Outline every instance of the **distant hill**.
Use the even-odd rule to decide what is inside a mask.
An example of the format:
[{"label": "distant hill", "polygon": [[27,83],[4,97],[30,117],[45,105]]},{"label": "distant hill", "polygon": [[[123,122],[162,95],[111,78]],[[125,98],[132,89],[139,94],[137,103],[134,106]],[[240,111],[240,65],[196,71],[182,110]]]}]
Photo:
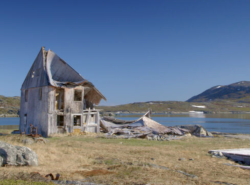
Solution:
[{"label": "distant hill", "polygon": [[198,111],[202,111],[206,113],[232,112],[250,112],[250,103],[241,103],[230,101],[225,101],[221,101],[199,102],[192,102],[170,101],[158,101],[142,102],[138,102],[120,105],[112,106],[96,106],[95,108],[103,110],[100,112],[110,112],[131,113],[144,113],[150,109],[154,112],[159,113],[163,113],[174,114],[179,112]]},{"label": "distant hill", "polygon": [[20,97],[18,96],[11,97],[7,97],[0,95],[0,118],[3,115],[13,116],[17,116],[20,106]]},{"label": "distant hill", "polygon": [[[96,106],[97,109],[102,109],[101,113],[102,112],[121,112],[140,113],[144,113],[150,109],[154,112],[161,113],[172,113],[194,111],[202,111],[206,113],[219,112],[250,112],[250,81],[243,81],[235,83],[228,85],[218,85],[211,88],[198,95],[191,98],[185,102],[177,101],[158,101],[138,102],[121,105],[113,106]],[[17,96],[13,97],[7,97],[0,95],[0,116],[17,116],[19,111],[20,105],[20,97]]]},{"label": "distant hill", "polygon": [[228,85],[218,85],[211,88],[205,91],[198,95],[194,96],[186,101],[189,102],[203,102],[222,101],[228,101],[240,103],[250,103],[250,81],[242,81]]}]

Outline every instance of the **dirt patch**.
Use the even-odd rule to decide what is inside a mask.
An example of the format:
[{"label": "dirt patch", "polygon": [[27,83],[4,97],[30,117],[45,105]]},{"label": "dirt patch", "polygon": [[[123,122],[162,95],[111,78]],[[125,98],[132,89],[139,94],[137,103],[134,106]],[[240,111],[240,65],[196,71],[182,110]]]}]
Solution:
[{"label": "dirt patch", "polygon": [[95,169],[97,170],[85,171],[77,171],[73,173],[78,174],[79,174],[85,177],[95,176],[104,175],[114,174],[115,173],[104,169]]}]

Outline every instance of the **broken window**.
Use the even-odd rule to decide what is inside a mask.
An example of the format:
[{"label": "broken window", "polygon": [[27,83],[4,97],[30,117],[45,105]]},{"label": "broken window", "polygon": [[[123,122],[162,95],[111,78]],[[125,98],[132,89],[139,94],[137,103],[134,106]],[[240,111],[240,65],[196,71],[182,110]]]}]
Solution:
[{"label": "broken window", "polygon": [[93,109],[94,105],[93,107],[93,103],[85,99],[85,109],[90,109],[88,108]]},{"label": "broken window", "polygon": [[24,124],[26,127],[27,123],[27,114],[24,114]]},{"label": "broken window", "polygon": [[74,115],[73,119],[74,118],[73,122],[74,120],[74,126],[81,126],[81,116],[79,115]]},{"label": "broken window", "polygon": [[91,124],[96,124],[97,122],[97,114],[91,114],[89,121]]},{"label": "broken window", "polygon": [[56,96],[55,100],[55,104],[56,110],[63,110],[64,108],[64,89],[56,89],[56,93],[55,96]]},{"label": "broken window", "polygon": [[28,90],[25,90],[25,102],[29,101],[28,100]]},{"label": "broken window", "polygon": [[39,88],[39,100],[42,100],[42,88]]},{"label": "broken window", "polygon": [[76,89],[75,88],[74,95],[74,101],[82,101],[82,90]]},{"label": "broken window", "polygon": [[57,126],[64,126],[64,116],[62,115],[57,115]]}]

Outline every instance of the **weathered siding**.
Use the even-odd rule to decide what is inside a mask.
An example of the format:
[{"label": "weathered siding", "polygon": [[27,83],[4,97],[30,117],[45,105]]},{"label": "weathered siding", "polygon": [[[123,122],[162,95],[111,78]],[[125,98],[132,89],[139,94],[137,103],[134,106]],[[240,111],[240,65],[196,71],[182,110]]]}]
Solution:
[{"label": "weathered siding", "polygon": [[47,114],[47,120],[48,118],[46,125],[47,125],[47,129],[48,135],[50,135],[56,133],[57,133],[57,119],[55,115],[56,114],[55,107],[55,94],[56,88],[51,86],[48,86],[45,91],[47,100],[47,103],[44,108],[46,110]]},{"label": "weathered siding", "polygon": [[24,81],[21,89],[27,89],[37,87],[48,86],[49,84],[49,82],[46,70],[45,63],[45,56],[44,58],[45,53],[44,48],[42,48],[39,53],[34,62],[31,68],[26,77],[25,81]]},{"label": "weathered siding", "polygon": [[[30,124],[34,125],[38,130],[38,134],[42,134],[43,136],[47,136],[48,132],[48,124],[47,126],[48,118],[48,114],[47,107],[48,101],[47,96],[48,93],[46,92],[49,87],[38,87],[36,88],[31,88],[26,91],[28,92],[27,99],[27,103],[25,100],[25,90],[21,90],[21,99],[20,120],[20,129],[23,133],[24,130],[26,133],[30,133]],[[40,101],[40,88],[42,89],[42,98]],[[26,114],[27,114],[26,120],[27,119],[26,124],[24,118]]]},{"label": "weathered siding", "polygon": [[[83,112],[84,103],[83,102],[84,91],[84,87],[80,86],[78,87],[65,88],[65,96],[64,103],[65,107],[64,111],[66,128],[67,128],[69,132],[72,132],[73,130],[73,119],[72,114],[82,114]],[[74,91],[75,89],[79,89],[82,90],[82,101],[74,101]]]}]

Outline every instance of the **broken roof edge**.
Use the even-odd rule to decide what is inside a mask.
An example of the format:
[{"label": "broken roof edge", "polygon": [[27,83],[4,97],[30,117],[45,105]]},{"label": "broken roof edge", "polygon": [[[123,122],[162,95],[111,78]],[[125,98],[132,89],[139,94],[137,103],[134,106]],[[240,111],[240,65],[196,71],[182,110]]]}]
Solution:
[{"label": "broken roof edge", "polygon": [[[56,82],[57,86],[55,87],[61,87],[65,85],[68,86],[66,85],[79,86],[87,87],[91,88],[92,92],[93,94],[93,92],[100,96],[100,100],[102,99],[106,101],[107,101],[106,97],[90,82],[86,80],[78,82],[63,82],[53,81]],[[87,92],[86,96],[88,94]],[[97,106],[99,104],[98,102]]]},{"label": "broken roof edge", "polygon": [[69,85],[78,86],[89,87],[93,90],[91,92],[95,94],[87,99],[97,105],[100,103],[101,99],[107,101],[106,97],[90,82],[82,77],[79,73],[66,62],[62,59],[55,53],[51,50],[48,50],[47,56],[49,55],[50,53],[55,56],[59,58],[61,61],[62,62],[69,67],[77,74],[79,75],[79,77],[83,80],[79,81],[74,81],[76,82],[69,81],[61,82],[63,81],[58,81],[54,80],[52,76],[51,71],[50,64],[51,66],[52,58],[51,61],[48,61],[48,57],[47,57],[46,58],[46,62],[47,77],[48,75],[50,85],[56,87],[62,87],[62,85]]},{"label": "broken roof edge", "polygon": [[[61,88],[62,86],[67,85],[88,87],[91,89],[91,93],[93,93],[91,96],[87,93],[89,97],[89,100],[97,105],[98,105],[101,100],[102,99],[106,101],[108,100],[102,94],[92,83],[85,79],[74,69],[67,63],[56,54],[56,53],[49,49],[47,52],[45,49],[45,47],[41,47],[30,69],[27,74],[25,79],[21,87],[21,90],[26,90],[32,88],[48,86],[57,87]],[[36,84],[37,80],[31,80],[32,71],[38,67],[42,69],[40,74],[43,78],[41,82],[37,83]],[[52,79],[54,74],[57,79]],[[52,74],[52,69],[54,70]],[[54,66],[51,65],[56,65]]]}]

